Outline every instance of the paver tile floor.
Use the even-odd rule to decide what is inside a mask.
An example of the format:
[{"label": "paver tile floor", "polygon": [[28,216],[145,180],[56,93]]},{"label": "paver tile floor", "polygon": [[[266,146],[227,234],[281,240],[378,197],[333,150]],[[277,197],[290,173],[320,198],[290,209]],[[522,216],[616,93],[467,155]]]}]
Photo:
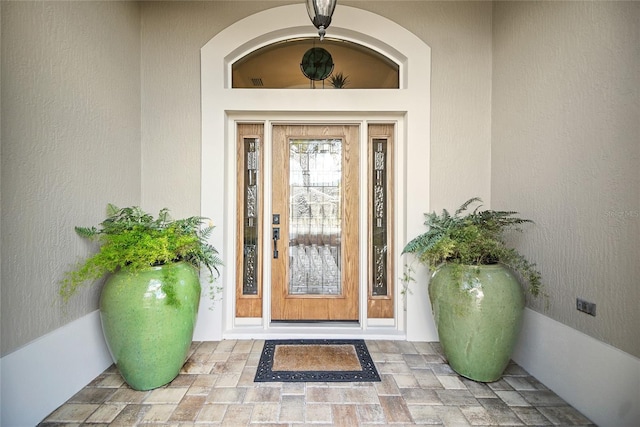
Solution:
[{"label": "paver tile floor", "polygon": [[188,359],[177,378],[164,387],[148,391],[135,391],[128,387],[113,365],[42,421],[41,426],[207,426],[304,426],[401,426],[418,425],[463,426],[557,426],[594,425],[584,416],[517,365],[510,364],[502,379],[493,383],[478,383],[459,376],[446,364],[438,343],[395,341],[365,341],[383,381],[355,383],[253,383],[264,340],[226,340],[218,342],[193,342]]}]

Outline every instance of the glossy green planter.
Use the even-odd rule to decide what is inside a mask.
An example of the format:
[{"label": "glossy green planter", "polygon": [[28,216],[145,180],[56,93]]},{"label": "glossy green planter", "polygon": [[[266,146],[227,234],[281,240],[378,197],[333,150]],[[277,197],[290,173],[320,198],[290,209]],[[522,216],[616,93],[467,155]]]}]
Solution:
[{"label": "glossy green planter", "polygon": [[201,289],[198,274],[194,267],[186,263],[173,263],[144,270],[134,274],[120,271],[108,278],[102,291],[100,302],[100,314],[104,335],[111,355],[125,381],[135,390],[148,390],[167,384],[177,376],[186,359],[192,340],[198,309]]},{"label": "glossy green planter", "polygon": [[441,345],[448,362],[452,369],[464,377],[481,382],[492,382],[498,380],[502,375],[509,362],[521,328],[525,301],[523,290],[517,279],[509,269],[500,264],[477,266],[462,266],[461,274],[456,278],[453,272],[454,267],[445,264],[433,273],[429,286],[429,294]]}]

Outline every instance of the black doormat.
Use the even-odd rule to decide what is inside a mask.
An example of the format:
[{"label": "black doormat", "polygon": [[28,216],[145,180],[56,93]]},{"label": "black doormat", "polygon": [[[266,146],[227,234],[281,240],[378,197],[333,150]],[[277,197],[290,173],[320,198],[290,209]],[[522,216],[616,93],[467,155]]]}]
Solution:
[{"label": "black doormat", "polygon": [[380,377],[367,348],[364,340],[337,340],[304,339],[300,340],[267,340],[264,345],[254,382],[358,382],[381,381]]}]

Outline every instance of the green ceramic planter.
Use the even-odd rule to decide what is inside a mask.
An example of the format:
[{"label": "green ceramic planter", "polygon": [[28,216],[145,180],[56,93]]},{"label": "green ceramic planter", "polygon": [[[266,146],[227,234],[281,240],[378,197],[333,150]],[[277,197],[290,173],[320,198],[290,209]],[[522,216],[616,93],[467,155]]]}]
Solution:
[{"label": "green ceramic planter", "polygon": [[125,381],[135,390],[149,390],[166,384],[177,376],[186,359],[192,340],[198,309],[201,289],[198,274],[194,267],[186,263],[174,263],[147,269],[134,274],[125,272],[115,273],[107,280],[101,294],[100,305],[100,314],[104,335],[111,355]]},{"label": "green ceramic planter", "polygon": [[441,345],[451,368],[462,376],[481,382],[492,382],[498,380],[502,375],[509,362],[521,328],[525,300],[522,288],[516,277],[505,266],[496,264],[479,266],[462,266],[462,271],[456,281],[452,265],[443,265],[433,273],[429,286],[429,294]]}]

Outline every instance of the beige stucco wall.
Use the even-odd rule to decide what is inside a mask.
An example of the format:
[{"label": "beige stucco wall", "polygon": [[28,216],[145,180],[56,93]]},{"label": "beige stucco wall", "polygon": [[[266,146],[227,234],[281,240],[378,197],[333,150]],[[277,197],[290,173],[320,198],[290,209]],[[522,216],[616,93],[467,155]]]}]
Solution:
[{"label": "beige stucco wall", "polygon": [[491,88],[492,82],[491,46],[492,2],[453,2],[411,1],[369,2],[355,1],[348,4],[385,16],[411,31],[431,47],[431,131],[430,164],[425,166],[430,168],[430,209],[454,208],[473,196],[480,196],[488,205],[490,201]]},{"label": "beige stucco wall", "polygon": [[2,130],[1,163],[1,228],[1,349],[3,355],[97,308],[98,288],[84,291],[63,308],[58,304],[57,285],[64,271],[92,248],[75,235],[73,225],[92,225],[103,218],[107,201],[125,205],[140,202],[140,42],[138,5],[130,2],[44,2],[2,1],[1,100]]},{"label": "beige stucco wall", "polygon": [[[494,207],[519,210],[539,223],[519,244],[541,267],[551,295],[548,315],[639,357],[640,349],[634,330],[637,324],[639,236],[638,111],[639,4],[630,2],[577,3],[541,2],[379,2],[343,1],[345,5],[362,8],[391,19],[415,33],[432,48],[431,101],[431,168],[430,204],[433,209],[454,208],[470,196],[479,195]],[[200,47],[225,27],[250,14],[294,1],[230,2],[2,2],[2,89],[1,236],[1,351],[3,355],[97,308],[97,289],[81,293],[64,311],[55,305],[57,281],[75,259],[91,249],[71,232],[74,225],[90,225],[102,218],[106,200],[123,205],[137,203],[154,212],[167,205],[177,217],[200,212]],[[576,295],[598,303],[598,316],[593,319],[575,311]]]},{"label": "beige stucco wall", "polygon": [[[187,215],[197,211],[200,205],[200,122],[199,49],[217,33],[235,21],[265,9],[295,2],[290,1],[236,2],[142,2],[142,96],[143,204],[154,211],[168,205],[176,214]],[[482,196],[488,203],[490,196],[490,147],[491,45],[491,2],[419,2],[411,1],[377,2],[343,1],[339,4],[361,8],[386,17],[409,29],[432,48],[432,66],[431,199],[431,205],[438,209],[457,205],[471,196]],[[182,160],[174,163],[166,163],[167,158]]]},{"label": "beige stucco wall", "polygon": [[[538,310],[563,323],[640,358],[639,312],[640,290],[640,56],[640,2],[499,2],[494,5],[492,192],[493,207],[518,210],[538,223],[520,239],[520,247],[539,264],[550,296],[548,311],[541,300],[534,305]],[[596,318],[576,311],[576,296],[597,303]]]},{"label": "beige stucco wall", "polygon": [[[1,216],[2,208],[1,210],[2,202],[2,167],[1,157],[2,137],[2,115],[1,111],[2,89],[1,80],[2,82],[2,68],[0,64],[0,322],[1,322],[2,293],[2,264],[1,259],[2,225],[2,214]],[[3,3],[0,1],[0,59],[1,57],[2,35],[1,27],[2,17]],[[2,332],[0,323],[0,358],[3,354],[2,349],[1,336]],[[2,380],[1,375],[1,369],[0,372],[0,381]]]},{"label": "beige stucco wall", "polygon": [[[143,165],[142,188],[143,206],[154,212],[167,206],[175,217],[190,216],[200,213],[201,164],[200,49],[216,34],[239,19],[262,10],[291,2],[264,1],[260,2],[238,2],[216,1],[212,2],[144,2],[140,4],[142,17],[141,44],[142,89],[141,94],[142,112],[142,147]],[[216,187],[223,191],[222,182]]]}]

